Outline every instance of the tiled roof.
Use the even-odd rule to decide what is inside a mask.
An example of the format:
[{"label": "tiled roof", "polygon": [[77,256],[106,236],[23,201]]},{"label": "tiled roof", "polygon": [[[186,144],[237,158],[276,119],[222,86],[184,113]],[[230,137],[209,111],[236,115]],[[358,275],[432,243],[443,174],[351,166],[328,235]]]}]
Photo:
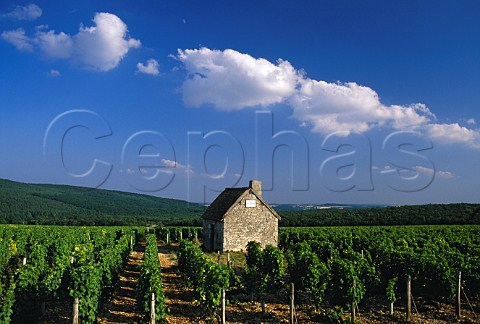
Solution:
[{"label": "tiled roof", "polygon": [[223,219],[225,215],[231,207],[233,205],[245,194],[248,192],[251,192],[256,195],[259,200],[279,219],[281,218],[274,209],[269,205],[249,187],[245,187],[241,188],[227,188],[213,201],[211,205],[207,208],[202,217],[204,219],[218,221]]}]

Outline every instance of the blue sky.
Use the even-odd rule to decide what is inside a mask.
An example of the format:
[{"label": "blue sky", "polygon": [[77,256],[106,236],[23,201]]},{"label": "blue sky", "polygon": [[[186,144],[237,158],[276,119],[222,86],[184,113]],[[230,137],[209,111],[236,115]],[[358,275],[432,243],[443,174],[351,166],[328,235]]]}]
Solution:
[{"label": "blue sky", "polygon": [[3,1],[0,5],[0,177],[24,182],[59,183],[138,192],[199,202],[212,200],[223,187],[244,186],[253,178],[263,179],[265,196],[271,203],[344,203],[413,204],[459,202],[478,202],[478,181],[480,177],[480,78],[480,4],[475,1],[361,1],[228,1],[145,1],[127,2],[72,1],[56,3],[50,1],[20,2]]}]

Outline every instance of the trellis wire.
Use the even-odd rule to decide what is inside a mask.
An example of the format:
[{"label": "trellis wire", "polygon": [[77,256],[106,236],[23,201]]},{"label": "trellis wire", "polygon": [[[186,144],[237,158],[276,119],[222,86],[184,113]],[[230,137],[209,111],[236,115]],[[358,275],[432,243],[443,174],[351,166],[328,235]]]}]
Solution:
[{"label": "trellis wire", "polygon": [[413,303],[414,307],[416,313],[418,314],[418,312],[414,299],[413,294],[411,294],[411,299]]},{"label": "trellis wire", "polygon": [[470,302],[467,296],[463,287],[462,285],[461,289],[470,307],[470,308],[474,314],[474,318],[477,319],[477,315],[474,310],[473,307]]}]

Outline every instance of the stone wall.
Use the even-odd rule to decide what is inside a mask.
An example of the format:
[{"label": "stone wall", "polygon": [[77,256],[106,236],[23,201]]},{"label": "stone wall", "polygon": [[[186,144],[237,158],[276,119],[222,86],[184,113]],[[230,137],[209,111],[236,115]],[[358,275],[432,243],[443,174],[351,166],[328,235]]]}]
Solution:
[{"label": "stone wall", "polygon": [[[278,244],[278,220],[270,211],[255,195],[250,193],[245,196],[230,212],[224,219],[223,234],[223,251],[237,251],[246,249],[246,244],[250,241],[257,241],[264,247],[269,244],[275,246]],[[256,207],[246,207],[246,200],[256,200]]]}]

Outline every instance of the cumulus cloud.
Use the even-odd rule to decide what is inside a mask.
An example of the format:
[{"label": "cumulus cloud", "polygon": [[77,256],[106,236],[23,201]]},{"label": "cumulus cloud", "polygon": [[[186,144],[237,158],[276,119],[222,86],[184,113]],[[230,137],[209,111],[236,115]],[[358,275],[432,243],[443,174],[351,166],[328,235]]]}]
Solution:
[{"label": "cumulus cloud", "polygon": [[179,170],[182,170],[185,174],[189,175],[193,175],[194,173],[193,168],[189,165],[185,165],[172,160],[166,159],[161,159],[162,164],[166,167],[171,168],[175,168]]},{"label": "cumulus cloud", "polygon": [[15,7],[9,12],[1,14],[0,17],[2,17],[17,20],[21,20],[32,21],[38,18],[42,15],[42,10],[38,5],[34,4],[29,4],[25,6],[22,6],[18,5]]},{"label": "cumulus cloud", "polygon": [[266,106],[283,102],[287,98],[294,94],[298,76],[297,72],[288,61],[279,60],[276,65],[262,58],[256,59],[249,55],[228,49],[224,51],[202,48],[191,50],[179,50],[177,58],[183,63],[188,73],[188,77],[183,84],[183,99],[186,105],[193,107],[199,107],[205,104],[210,104],[220,110],[238,110],[248,107]]},{"label": "cumulus cloud", "polygon": [[[276,64],[262,58],[257,58],[229,49],[223,51],[201,48],[197,49],[179,50],[176,58],[182,62],[188,75],[183,83],[183,101],[187,106],[196,107],[211,105],[216,109],[228,111],[256,107],[264,107],[280,103],[289,104],[293,111],[293,117],[297,119],[302,127],[309,126],[313,132],[328,134],[335,131],[341,131],[345,134],[352,132],[362,133],[377,128],[386,127],[398,130],[413,130],[422,131],[433,138],[445,143],[465,143],[480,147],[480,131],[459,126],[458,124],[438,124],[435,116],[425,104],[417,103],[402,105],[386,105],[381,102],[380,97],[374,89],[353,82],[335,83],[307,78],[303,72],[295,69],[288,61],[279,60]],[[466,122],[470,125],[474,125],[474,119]]]},{"label": "cumulus cloud", "polygon": [[43,52],[46,57],[57,59],[67,59],[71,57],[74,49],[74,42],[70,35],[61,32],[57,34],[52,30],[48,31],[44,31],[38,30],[35,35],[35,37],[30,41],[34,44]]},{"label": "cumulus cloud", "polygon": [[387,106],[382,104],[378,95],[373,89],[353,82],[343,83],[331,83],[309,79],[302,79],[300,88],[289,100],[294,110],[294,116],[301,121],[309,123],[313,126],[313,132],[328,133],[335,131],[356,132],[364,132],[379,126],[388,126],[398,129],[414,128],[419,125],[427,123],[434,116],[425,105],[419,103],[405,106],[395,105]]},{"label": "cumulus cloud", "polygon": [[471,118],[467,120],[467,124],[470,125],[476,125],[476,120],[473,118]]},{"label": "cumulus cloud", "polygon": [[131,48],[138,48],[141,44],[139,40],[127,37],[127,26],[120,18],[113,14],[107,13],[97,13],[93,20],[97,26],[87,27],[81,27],[78,33],[74,36],[75,48],[75,58],[84,65],[95,70],[106,71],[115,68]]},{"label": "cumulus cloud", "polygon": [[147,60],[146,64],[140,63],[142,62],[137,63],[136,68],[137,66],[137,73],[142,73],[152,75],[159,75],[159,63],[154,59],[151,59]]},{"label": "cumulus cloud", "polygon": [[461,126],[457,122],[452,124],[431,124],[426,126],[427,133],[431,138],[436,139],[444,143],[467,143],[476,148],[480,148],[480,131],[471,129]]},{"label": "cumulus cloud", "polygon": [[44,26],[39,26],[33,37],[27,36],[22,28],[12,31],[4,31],[1,35],[2,39],[12,44],[19,50],[32,50],[36,48],[42,52],[46,57],[56,59],[64,59],[71,60],[86,68],[98,71],[108,71],[118,66],[118,65],[131,48],[136,48],[140,46],[140,41],[129,37],[127,26],[120,18],[113,14],[107,13],[96,13],[93,20],[95,26],[88,27],[80,26],[78,33],[72,36],[63,32],[57,33],[53,30],[46,31]]},{"label": "cumulus cloud", "polygon": [[1,35],[0,34],[1,39],[11,44],[21,51],[31,51],[33,50],[33,46],[32,41],[26,34],[24,29],[22,28],[18,28],[18,29],[10,31],[3,31]]}]

